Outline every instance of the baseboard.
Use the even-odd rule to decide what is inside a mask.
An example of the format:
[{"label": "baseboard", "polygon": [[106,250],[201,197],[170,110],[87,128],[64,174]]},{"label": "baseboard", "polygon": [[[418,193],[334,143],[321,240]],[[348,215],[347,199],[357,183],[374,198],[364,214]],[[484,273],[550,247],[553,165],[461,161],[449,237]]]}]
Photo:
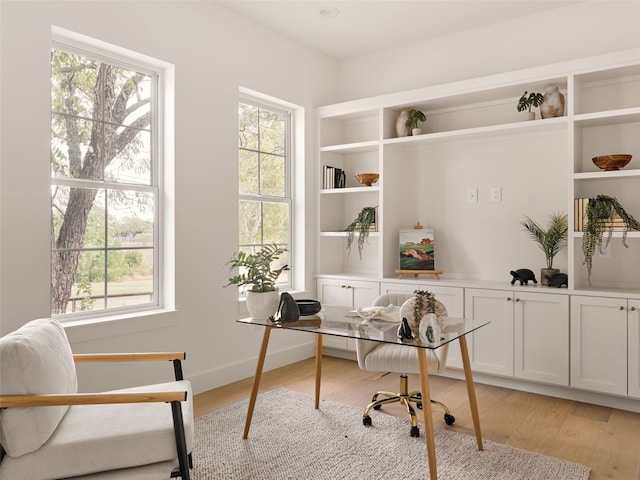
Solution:
[{"label": "baseboard", "polygon": [[[246,378],[254,376],[257,362],[257,351],[256,355],[240,362],[211,369],[193,375],[189,375],[188,379],[191,383],[194,394],[198,394]],[[277,350],[269,350],[266,356],[263,370],[264,372],[294,363],[315,356],[315,340],[310,342]]]}]

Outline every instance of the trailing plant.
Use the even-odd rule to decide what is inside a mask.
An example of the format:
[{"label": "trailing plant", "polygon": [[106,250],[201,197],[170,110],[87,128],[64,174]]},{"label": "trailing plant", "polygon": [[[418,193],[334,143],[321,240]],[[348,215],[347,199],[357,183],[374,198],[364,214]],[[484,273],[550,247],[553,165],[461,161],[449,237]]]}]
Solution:
[{"label": "trailing plant", "polygon": [[414,323],[418,325],[423,316],[428,313],[435,313],[436,309],[436,301],[435,296],[432,292],[420,290],[414,290],[415,299],[413,309]]},{"label": "trailing plant", "polygon": [[548,269],[552,269],[554,257],[566,243],[568,235],[568,225],[567,214],[557,213],[551,214],[546,229],[526,215],[521,223],[526,230],[531,238],[538,243],[545,256]]},{"label": "trailing plant", "polygon": [[281,266],[273,269],[272,264],[282,256],[288,249],[278,247],[275,243],[270,245],[265,245],[261,249],[254,253],[249,253],[245,251],[239,251],[233,254],[231,258],[226,264],[232,269],[236,268],[245,269],[237,274],[229,278],[227,286],[234,285],[245,287],[251,286],[250,292],[267,292],[276,290],[276,281],[282,272],[289,269],[287,264]]},{"label": "trailing plant", "polygon": [[375,224],[376,210],[375,212],[376,207],[364,207],[353,221],[347,226],[345,230],[347,233],[347,249],[350,254],[351,248],[357,232],[358,236],[357,244],[360,257],[362,259],[362,252],[365,242],[368,237],[371,227],[371,226]]},{"label": "trailing plant", "polygon": [[[640,230],[640,223],[631,215],[626,211],[615,197],[604,195],[598,195],[597,197],[589,199],[586,210],[587,223],[584,227],[582,246],[584,260],[587,270],[589,285],[591,276],[593,256],[597,248],[602,253],[605,251],[612,236],[613,229],[611,225],[616,214],[621,219],[625,226],[622,235],[622,243],[627,248],[626,238],[628,230]],[[606,241],[603,241],[605,231],[608,232]]]},{"label": "trailing plant", "polygon": [[405,125],[410,132],[413,129],[418,127],[418,123],[426,121],[426,115],[421,111],[416,109],[412,109],[409,111],[409,115],[405,123]]},{"label": "trailing plant", "polygon": [[525,91],[518,101],[517,110],[518,112],[522,112],[526,110],[531,113],[531,107],[537,107],[541,105],[543,100],[543,96],[541,93],[531,92],[529,95],[527,91]]}]

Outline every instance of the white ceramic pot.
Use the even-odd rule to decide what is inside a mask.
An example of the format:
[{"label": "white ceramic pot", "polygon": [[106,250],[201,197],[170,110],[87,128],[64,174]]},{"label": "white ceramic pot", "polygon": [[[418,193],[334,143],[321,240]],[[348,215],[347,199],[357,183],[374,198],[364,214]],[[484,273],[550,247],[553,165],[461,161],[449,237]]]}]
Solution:
[{"label": "white ceramic pot", "polygon": [[422,134],[423,133],[421,128],[415,128],[413,129],[412,130],[412,136],[417,136]]},{"label": "white ceramic pot", "polygon": [[396,122],[396,131],[397,137],[405,137],[409,135],[409,131],[406,126],[406,122],[409,117],[409,110],[402,110],[399,115]]},{"label": "white ceramic pot", "polygon": [[559,90],[557,86],[546,88],[543,98],[543,102],[540,106],[540,112],[543,119],[563,116],[565,105],[565,99],[563,94]]},{"label": "white ceramic pot", "polygon": [[246,298],[247,308],[252,319],[257,319],[259,320],[266,319],[270,316],[275,314],[277,310],[279,302],[279,291],[266,292],[258,292],[246,291]]}]

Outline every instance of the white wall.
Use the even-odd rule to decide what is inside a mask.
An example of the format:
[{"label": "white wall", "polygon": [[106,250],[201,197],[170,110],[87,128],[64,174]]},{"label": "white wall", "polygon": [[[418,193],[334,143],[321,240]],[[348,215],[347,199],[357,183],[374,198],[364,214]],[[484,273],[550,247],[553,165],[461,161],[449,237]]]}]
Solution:
[{"label": "white wall", "polygon": [[[337,63],[262,28],[211,2],[101,2],[27,2],[1,1],[1,107],[0,328],[3,335],[32,319],[49,315],[49,154],[51,26],[55,25],[175,64],[175,98],[176,312],[157,316],[144,316],[133,321],[69,328],[68,332],[75,352],[180,350],[189,352],[184,373],[192,379],[197,392],[252,375],[262,330],[233,323],[239,316],[235,289],[222,289],[229,276],[225,263],[237,246],[237,94],[239,85],[306,107],[307,132],[313,132],[313,106],[335,101]],[[122,378],[114,377],[115,367],[81,367],[81,383],[84,390],[166,378],[171,369],[164,364],[160,367],[141,366],[117,370]],[[313,339],[286,334],[273,337],[270,353],[294,349],[289,356],[271,356],[270,364],[311,355]],[[307,166],[313,157],[313,135],[306,135]],[[310,287],[313,254],[306,255],[306,285]],[[310,196],[312,183],[309,178],[304,186]],[[315,211],[311,200],[306,217]],[[314,245],[310,234],[308,248]]]},{"label": "white wall", "polygon": [[[340,67],[340,100],[344,101],[478,77],[640,47],[640,2],[636,0],[615,1],[611,0],[594,0],[540,14],[450,36],[393,49],[342,61]],[[401,24],[394,27],[391,21],[389,28],[402,28]]]}]

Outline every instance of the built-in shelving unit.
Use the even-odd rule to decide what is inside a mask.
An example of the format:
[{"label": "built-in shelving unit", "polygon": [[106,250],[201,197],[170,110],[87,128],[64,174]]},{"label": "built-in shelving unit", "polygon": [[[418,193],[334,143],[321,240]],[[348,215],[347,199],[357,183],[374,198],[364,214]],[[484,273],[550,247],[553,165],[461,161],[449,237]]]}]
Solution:
[{"label": "built-in shelving unit", "polygon": [[[436,230],[437,268],[445,270],[445,278],[495,282],[502,271],[524,267],[535,269],[544,259],[531,260],[531,250],[512,248],[513,243],[526,243],[517,223],[521,215],[546,215],[559,209],[567,212],[573,227],[573,199],[605,194],[616,196],[630,213],[640,218],[640,59],[636,50],[614,55],[426,88],[318,108],[318,172],[324,164],[346,170],[346,189],[319,189],[319,239],[317,274],[368,276],[373,279],[391,278],[398,267],[398,229],[409,228],[417,221]],[[610,259],[595,258],[591,284],[587,281],[581,251],[582,232],[571,232],[567,254],[559,268],[569,273],[571,291],[587,292],[608,291],[614,288],[640,293],[640,234],[632,231],[627,238],[634,246],[623,253],[613,244]],[[514,105],[525,90],[543,92],[549,86],[557,86],[566,99],[564,116],[527,121]],[[371,234],[362,257],[344,248],[344,229],[364,206],[378,206],[378,231]],[[421,136],[397,137],[396,122],[401,111],[416,107],[428,115]],[[600,172],[590,158],[611,153],[632,153],[633,160],[623,171]],[[367,172],[380,173],[380,181],[370,188],[359,185],[353,175]],[[490,188],[499,188],[504,205],[490,205],[487,195]],[[469,205],[465,197],[467,189],[479,188],[479,205]],[[474,258],[474,242],[482,255]],[[495,233],[493,243],[486,239]]]}]

